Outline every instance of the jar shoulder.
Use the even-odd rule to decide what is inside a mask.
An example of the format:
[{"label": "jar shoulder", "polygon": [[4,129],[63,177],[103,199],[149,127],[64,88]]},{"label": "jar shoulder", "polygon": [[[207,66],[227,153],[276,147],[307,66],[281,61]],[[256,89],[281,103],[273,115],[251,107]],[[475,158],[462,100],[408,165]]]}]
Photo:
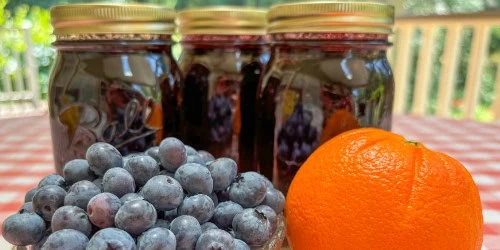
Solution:
[{"label": "jar shoulder", "polygon": [[393,84],[393,76],[391,67],[387,59],[385,52],[379,51],[370,51],[366,52],[354,51],[328,52],[315,50],[308,52],[302,50],[298,51],[286,51],[274,50],[269,61],[263,80],[265,85],[266,82],[280,80],[282,85],[302,85],[306,83],[317,82],[323,84],[340,84],[347,87],[354,88],[367,86],[381,83],[387,85]]}]

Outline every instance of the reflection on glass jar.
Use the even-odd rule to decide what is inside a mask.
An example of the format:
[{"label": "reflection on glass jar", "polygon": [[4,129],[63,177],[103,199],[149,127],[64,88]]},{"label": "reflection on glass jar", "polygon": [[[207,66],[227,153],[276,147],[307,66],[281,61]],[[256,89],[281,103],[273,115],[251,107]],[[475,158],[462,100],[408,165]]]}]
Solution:
[{"label": "reflection on glass jar", "polygon": [[[257,162],[260,172],[272,180],[279,189],[286,193],[289,185],[301,165],[317,147],[343,132],[360,127],[375,127],[390,130],[391,126],[394,85],[392,73],[386,57],[387,39],[392,21],[393,9],[385,5],[361,3],[340,3],[305,3],[281,5],[271,8],[269,15],[273,47],[268,71],[265,75],[258,92],[257,115],[258,122],[257,133]],[[334,14],[350,16],[355,20],[360,11],[389,17],[382,24],[379,18],[360,23],[336,19]],[[310,15],[311,21],[317,32],[306,32],[307,28],[293,22],[295,16]],[[353,33],[339,31],[350,30],[343,27],[333,27],[327,24],[335,21],[351,28]],[[365,29],[372,26],[387,27],[383,30]],[[314,13],[300,13],[312,9]],[[312,8],[298,6],[308,6]]]},{"label": "reflection on glass jar", "polygon": [[[265,24],[266,26],[265,11],[247,8],[206,8],[186,10],[179,13],[179,26],[182,37],[183,52],[179,62],[180,67],[184,74],[184,79],[181,89],[180,104],[180,139],[197,149],[207,150],[216,157],[230,157],[237,161],[241,171],[251,170],[253,166],[255,138],[255,99],[260,78],[268,59],[268,52],[264,44]],[[242,26],[240,22],[231,21],[232,18],[251,23],[249,26]],[[212,26],[207,26],[207,21]]]},{"label": "reflection on glass jar", "polygon": [[[124,22],[123,18],[127,18],[128,22],[134,23],[133,17],[126,16],[130,7],[126,5],[66,5],[52,9],[52,16],[57,40],[54,44],[58,51],[57,58],[51,74],[49,96],[50,117],[56,169],[61,174],[65,162],[77,158],[85,158],[87,147],[96,142],[106,142],[112,144],[124,155],[135,152],[140,152],[159,143],[163,137],[173,134],[176,128],[176,94],[179,88],[180,75],[170,53],[170,36],[171,28],[164,27],[159,30],[149,30],[143,27],[135,31],[132,27],[129,31],[134,33],[106,34],[94,33],[90,34],[92,27],[81,27],[77,22],[63,30],[61,23],[71,22],[71,11],[77,10],[90,19],[94,18],[97,8],[110,13],[106,24],[102,24],[101,29],[112,28],[116,22]],[[135,5],[137,18],[148,13],[151,22],[173,22],[174,14],[172,10],[159,7]]]}]

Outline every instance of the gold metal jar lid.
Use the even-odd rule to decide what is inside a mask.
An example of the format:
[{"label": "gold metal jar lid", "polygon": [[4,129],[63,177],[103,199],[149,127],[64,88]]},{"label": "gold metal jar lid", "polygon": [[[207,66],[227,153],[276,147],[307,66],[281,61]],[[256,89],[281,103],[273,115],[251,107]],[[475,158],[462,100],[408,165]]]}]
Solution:
[{"label": "gold metal jar lid", "polygon": [[276,5],[270,8],[268,15],[268,20],[269,24],[268,29],[268,33],[300,33],[304,32],[313,33],[338,32],[353,33],[365,33],[388,34],[392,33],[392,26],[394,23],[394,7],[386,4],[365,2],[308,2],[285,4]]},{"label": "gold metal jar lid", "polygon": [[169,8],[153,5],[131,4],[70,4],[66,5],[62,5],[51,8],[51,21],[54,28],[54,35],[61,37],[95,34],[126,34],[135,35],[140,34],[157,35],[172,34],[175,30],[175,11]]},{"label": "gold metal jar lid", "polygon": [[221,6],[223,7],[213,7],[190,9],[179,12],[177,16],[177,23],[181,35],[199,35],[203,34],[222,35],[266,35],[267,15],[267,11],[254,8]]}]

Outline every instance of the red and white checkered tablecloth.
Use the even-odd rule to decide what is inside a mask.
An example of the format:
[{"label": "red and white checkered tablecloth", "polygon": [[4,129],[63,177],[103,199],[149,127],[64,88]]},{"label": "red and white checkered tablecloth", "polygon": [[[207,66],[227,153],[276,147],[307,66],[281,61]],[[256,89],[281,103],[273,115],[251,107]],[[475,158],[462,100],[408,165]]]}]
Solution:
[{"label": "red and white checkered tablecloth", "polygon": [[36,186],[40,179],[49,174],[54,172],[51,137],[48,116],[34,116],[36,117],[17,118],[0,120],[0,221],[4,221],[5,218],[18,210],[20,206],[24,201],[24,194],[30,189]]},{"label": "red and white checkered tablecloth", "polygon": [[485,124],[472,121],[460,121],[431,117],[396,116],[393,122],[393,131],[400,134],[404,135],[407,139],[419,141],[426,145],[430,149],[443,152],[453,157],[458,160],[469,170],[479,189],[482,203],[484,222],[484,232],[483,249],[492,250],[496,250],[500,249],[500,123]]},{"label": "red and white checkered tablecloth", "polygon": [[[393,123],[393,131],[404,135],[408,139],[420,141],[432,149],[444,152],[461,161],[471,173],[479,189],[483,206],[484,224],[484,236],[483,249],[488,250],[496,249],[500,250],[500,123],[484,124],[471,121],[460,121],[431,117],[396,116]],[[49,124],[47,115],[34,117],[0,120],[0,223],[9,215],[16,212],[23,202],[25,192],[34,187],[43,176],[53,172],[53,160]],[[0,240],[0,249],[4,249],[2,244]]]}]

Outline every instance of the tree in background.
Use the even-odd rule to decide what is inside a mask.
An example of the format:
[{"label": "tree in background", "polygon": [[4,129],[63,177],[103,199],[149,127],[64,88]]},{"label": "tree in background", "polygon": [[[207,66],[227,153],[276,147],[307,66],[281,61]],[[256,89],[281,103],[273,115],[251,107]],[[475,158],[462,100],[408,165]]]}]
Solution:
[{"label": "tree in background", "polygon": [[412,14],[420,15],[433,14],[444,14],[460,12],[474,12],[484,10],[486,9],[486,0],[428,0],[424,1],[420,0],[406,0],[404,4],[404,9],[411,11]]},{"label": "tree in background", "polygon": [[[50,24],[50,12],[46,9],[35,5],[31,6],[24,4],[16,6],[13,11],[6,8],[8,3],[7,0],[0,0],[0,69],[7,69],[7,72],[12,73],[20,69],[20,65],[16,65],[16,61],[13,57],[13,52],[23,53],[25,49],[24,35],[21,29],[29,29],[31,34],[31,39],[33,43],[33,52],[38,61],[39,69],[39,79],[41,87],[42,97],[46,97],[49,73],[54,56],[54,50],[50,47],[53,40],[52,34],[52,28]],[[3,78],[3,70],[0,70],[0,79]],[[10,77],[14,80],[15,76],[13,75]]]},{"label": "tree in background", "polygon": [[[16,70],[18,66],[12,56],[13,51],[23,52],[25,47],[22,33],[13,30],[30,27],[34,46],[34,52],[40,66],[40,81],[42,93],[42,97],[46,97],[48,81],[48,76],[55,52],[50,45],[53,40],[50,22],[49,8],[54,5],[70,3],[91,2],[103,2],[103,0],[0,0],[0,49],[0,68],[6,67],[11,71]],[[396,5],[398,15],[416,15],[445,14],[461,12],[473,12],[500,8],[500,0],[376,0]],[[182,9],[194,7],[218,5],[229,5],[263,7],[268,7],[272,4],[290,2],[294,2],[298,0],[137,0],[133,1],[127,0],[110,0],[106,2],[118,3],[137,2],[158,4],[177,9]],[[500,28],[494,28],[492,32],[492,38],[490,46],[490,59],[485,70],[481,101],[482,107],[490,107],[493,98],[494,78],[496,70],[496,63],[500,63]],[[459,90],[455,98],[459,99],[463,97],[466,70],[469,56],[472,33],[471,29],[466,29],[463,36],[459,74],[457,78],[457,86]],[[438,36],[436,46],[437,50],[434,62],[436,66],[433,71],[433,93],[437,93],[437,83],[441,65],[439,61],[443,51],[445,30],[441,30]],[[418,39],[415,39],[414,50],[414,61],[416,61],[418,48],[420,45]],[[431,100],[431,113],[436,100],[436,95]],[[4,72],[0,70],[0,80]],[[366,1],[364,0],[350,0],[354,1]]]},{"label": "tree in background", "polygon": [[[447,14],[461,13],[466,12],[491,11],[500,8],[500,0],[478,0],[474,1],[446,0],[405,0],[403,8],[406,13],[412,15]],[[493,115],[490,109],[494,96],[495,79],[497,68],[497,64],[500,64],[500,27],[492,27],[491,34],[489,52],[489,59],[485,65],[481,87],[479,104],[476,117],[478,120],[489,121],[493,119]],[[461,47],[456,82],[456,89],[454,93],[454,106],[452,109],[452,115],[457,118],[462,116],[462,101],[464,97],[464,92],[467,72],[471,50],[471,46],[473,34],[473,29],[469,27],[464,27],[461,40]],[[432,87],[430,99],[429,112],[432,113],[436,110],[439,78],[442,64],[441,57],[444,52],[446,29],[439,28],[434,45],[435,47],[435,52],[432,64],[436,66],[432,69]],[[413,40],[413,65],[411,68],[415,70],[420,46],[420,32],[417,31]],[[413,89],[415,82],[415,71],[410,76],[410,89]],[[408,101],[407,110],[411,109],[413,93],[410,93]]]},{"label": "tree in background", "polygon": [[[405,13],[424,14],[441,13],[464,12],[477,11],[487,9],[495,9],[500,7],[500,0],[403,0],[374,0],[380,2],[386,2],[401,7]],[[161,4],[178,9],[182,9],[190,7],[217,5],[228,5],[249,6],[268,7],[273,4],[287,2],[297,2],[297,0],[178,0],[137,0],[133,1],[127,0],[109,0],[105,2],[123,3],[130,2]],[[100,0],[15,0],[10,0],[6,7],[9,11],[14,11],[16,7],[25,4],[31,6],[38,6],[47,9],[54,5],[61,4],[87,2],[104,2]],[[366,1],[364,0],[350,0],[353,1]]]}]

